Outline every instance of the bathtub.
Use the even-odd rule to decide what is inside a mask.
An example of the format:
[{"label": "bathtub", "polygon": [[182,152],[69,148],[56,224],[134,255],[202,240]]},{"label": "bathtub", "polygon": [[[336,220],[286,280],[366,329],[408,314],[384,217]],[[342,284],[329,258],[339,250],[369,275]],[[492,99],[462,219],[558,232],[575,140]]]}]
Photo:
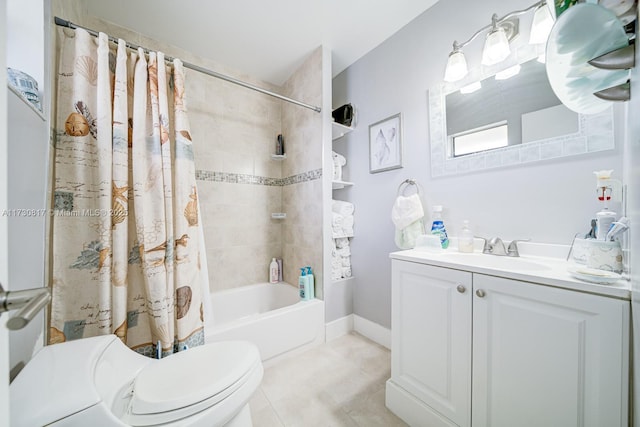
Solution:
[{"label": "bathtub", "polygon": [[306,301],[300,301],[297,287],[284,283],[262,283],[211,293],[212,322],[208,322],[205,331],[205,343],[228,340],[246,340],[252,342],[258,347],[263,362],[285,354],[310,347],[324,342],[325,337],[324,318],[324,302],[317,299]]}]

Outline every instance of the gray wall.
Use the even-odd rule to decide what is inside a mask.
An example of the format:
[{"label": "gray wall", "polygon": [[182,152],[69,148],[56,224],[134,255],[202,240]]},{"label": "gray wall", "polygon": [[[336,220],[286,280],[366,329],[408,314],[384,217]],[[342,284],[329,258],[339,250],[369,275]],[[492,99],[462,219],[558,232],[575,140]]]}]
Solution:
[{"label": "gray wall", "polygon": [[[458,176],[434,179],[430,177],[428,102],[428,89],[442,83],[446,61],[454,40],[463,41],[479,28],[487,24],[493,12],[501,16],[513,10],[530,6],[531,0],[510,1],[486,0],[479,2],[464,0],[449,0],[440,2],[333,79],[333,105],[338,106],[350,101],[357,107],[358,125],[335,150],[346,156],[348,163],[344,171],[345,179],[355,182],[356,186],[341,193],[341,198],[353,202],[356,207],[356,236],[352,242],[352,262],[355,279],[354,300],[354,313],[385,327],[390,327],[391,272],[388,254],[397,249],[393,243],[394,227],[389,217],[398,186],[405,178],[415,178],[422,184],[426,212],[435,204],[444,204],[444,221],[450,234],[457,235],[464,219],[470,220],[472,231],[481,236],[499,236],[504,239],[529,238],[537,242],[569,244],[575,232],[585,232],[590,220],[599,209],[595,196],[593,170],[614,169],[614,176],[622,178],[622,160],[620,144],[612,151]],[[369,174],[368,155],[368,125],[399,112],[403,115],[404,168],[375,174]],[[479,66],[482,43],[480,37],[465,49],[469,67]],[[520,37],[528,37],[528,25],[522,24]],[[616,111],[617,126],[621,115],[619,107]]]}]

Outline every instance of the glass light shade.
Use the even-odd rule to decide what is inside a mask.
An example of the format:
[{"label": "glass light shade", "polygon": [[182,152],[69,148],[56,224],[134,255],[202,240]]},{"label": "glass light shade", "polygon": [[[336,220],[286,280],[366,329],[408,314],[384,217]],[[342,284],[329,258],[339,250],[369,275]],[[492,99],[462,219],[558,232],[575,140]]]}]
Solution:
[{"label": "glass light shade", "polygon": [[520,72],[521,68],[520,64],[513,66],[506,69],[497,73],[496,72],[495,79],[498,80],[505,80],[510,78],[516,75]]},{"label": "glass light shade", "polygon": [[454,82],[459,80],[466,76],[468,72],[467,63],[464,55],[461,50],[454,50],[449,56],[445,70],[444,81],[449,82]]},{"label": "glass light shade", "polygon": [[554,21],[548,8],[543,4],[536,9],[534,15],[531,28],[529,42],[531,44],[537,44],[546,43],[554,23]]},{"label": "glass light shade", "polygon": [[497,27],[491,30],[487,35],[484,46],[482,57],[482,64],[488,66],[496,64],[507,58],[510,54],[509,42],[503,28]]},{"label": "glass light shade", "polygon": [[467,94],[472,93],[478,90],[482,87],[480,82],[478,81],[461,88],[460,91],[461,94]]}]

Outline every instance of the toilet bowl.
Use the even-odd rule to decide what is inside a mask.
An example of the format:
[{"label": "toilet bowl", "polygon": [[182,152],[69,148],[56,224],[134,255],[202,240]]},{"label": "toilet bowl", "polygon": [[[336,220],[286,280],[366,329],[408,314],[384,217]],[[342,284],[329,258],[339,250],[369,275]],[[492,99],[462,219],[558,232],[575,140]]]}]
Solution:
[{"label": "toilet bowl", "polygon": [[175,426],[196,427],[205,426],[248,427],[252,426],[248,403],[261,381],[263,370],[258,350],[253,344],[241,341],[218,342],[192,348],[160,360],[147,358],[129,349],[114,334],[68,342],[45,347],[31,360],[10,386],[11,427],[52,425],[57,427],[68,426]]}]

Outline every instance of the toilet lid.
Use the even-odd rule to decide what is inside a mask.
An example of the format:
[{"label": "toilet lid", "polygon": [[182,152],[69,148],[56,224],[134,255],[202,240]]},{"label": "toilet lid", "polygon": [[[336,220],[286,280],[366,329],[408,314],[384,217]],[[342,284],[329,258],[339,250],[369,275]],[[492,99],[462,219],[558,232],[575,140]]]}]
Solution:
[{"label": "toilet lid", "polygon": [[[261,363],[259,352],[253,344],[240,340],[207,344],[178,353],[144,367],[135,380],[131,408],[132,415],[148,415],[162,413],[171,417],[167,412],[181,410],[181,414],[200,411],[217,403],[226,397],[242,384],[254,368]],[[184,411],[189,407],[193,407],[193,411]]]}]

